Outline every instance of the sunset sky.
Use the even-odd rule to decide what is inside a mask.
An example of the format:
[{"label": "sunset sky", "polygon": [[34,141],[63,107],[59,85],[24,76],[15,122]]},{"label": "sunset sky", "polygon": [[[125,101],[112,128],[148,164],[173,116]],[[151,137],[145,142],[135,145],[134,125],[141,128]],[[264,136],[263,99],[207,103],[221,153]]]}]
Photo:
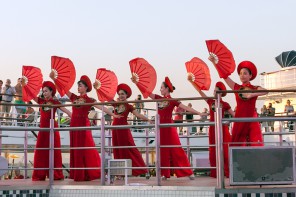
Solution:
[{"label": "sunset sky", "polygon": [[[1,41],[0,48],[0,64],[1,68],[0,77],[3,81],[9,78],[14,85],[21,74],[22,65],[31,65],[41,68],[45,80],[49,80],[50,64],[50,56],[55,55],[70,58],[76,66],[77,79],[84,73],[94,80],[97,68],[105,68],[115,71],[120,83],[129,83],[134,92],[132,99],[140,92],[130,80],[129,60],[138,57],[143,57],[155,67],[158,77],[158,84],[155,89],[155,93],[159,93],[160,84],[165,76],[169,76],[176,87],[173,97],[194,97],[199,95],[186,80],[185,62],[196,56],[204,60],[210,68],[213,86],[219,79],[216,71],[207,59],[208,55],[205,40],[210,39],[219,39],[232,51],[237,64],[244,60],[251,60],[257,65],[259,73],[273,71],[280,69],[274,57],[285,51],[296,49],[296,26],[294,26],[296,1],[292,0],[280,1],[276,0],[222,1],[200,1],[196,0],[188,1],[167,0],[159,1],[154,0],[144,1],[129,0],[121,1],[77,0],[19,1],[1,1],[0,6]],[[234,95],[229,95],[225,98],[235,107]],[[201,111],[202,105],[195,101],[192,106]],[[240,82],[236,72],[231,76],[234,81]],[[259,76],[253,83],[260,85]],[[76,84],[72,88],[72,92],[77,92]],[[97,98],[94,90],[90,95]],[[207,94],[212,95],[213,87]]]}]

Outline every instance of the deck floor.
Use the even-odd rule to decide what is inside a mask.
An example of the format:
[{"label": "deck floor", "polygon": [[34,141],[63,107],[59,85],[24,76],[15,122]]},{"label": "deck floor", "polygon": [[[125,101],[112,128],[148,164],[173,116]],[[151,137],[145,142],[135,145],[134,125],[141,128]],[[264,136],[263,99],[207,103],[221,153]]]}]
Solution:
[{"label": "deck floor", "polygon": [[[194,180],[190,180],[186,177],[180,178],[172,177],[169,179],[161,181],[161,186],[177,186],[200,187],[216,187],[217,181],[216,179],[206,176],[197,176]],[[21,179],[23,180],[16,179],[11,180],[0,180],[0,190],[15,189],[40,188],[42,189],[49,188],[49,180],[43,181],[33,181],[30,179]],[[73,181],[72,179],[67,179],[59,181],[54,181],[54,185],[57,186],[101,186],[101,181],[99,180],[80,182]],[[133,186],[157,186],[156,177],[151,177],[149,180],[144,177],[128,177],[128,185]],[[289,185],[265,185],[261,186],[257,185],[251,186],[250,185],[246,186],[230,186],[228,177],[225,180],[225,189],[252,188],[289,188],[293,187],[296,188],[296,183]],[[115,180],[111,186],[125,186],[125,180]],[[107,181],[105,186],[108,186]]]}]

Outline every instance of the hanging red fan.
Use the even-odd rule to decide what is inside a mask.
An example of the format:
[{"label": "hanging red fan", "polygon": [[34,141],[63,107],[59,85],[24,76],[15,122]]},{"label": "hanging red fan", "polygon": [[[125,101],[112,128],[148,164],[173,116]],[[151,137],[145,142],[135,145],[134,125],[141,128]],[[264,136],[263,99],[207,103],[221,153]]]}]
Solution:
[{"label": "hanging red fan", "polygon": [[38,93],[39,93],[42,86],[43,78],[41,71],[39,68],[32,66],[23,66],[22,69],[22,93],[23,101],[27,102],[37,97]]},{"label": "hanging red fan", "polygon": [[188,80],[193,83],[201,90],[209,90],[211,83],[211,78],[209,69],[206,63],[200,59],[196,57],[194,57],[189,61],[185,63],[188,76]]},{"label": "hanging red fan", "polygon": [[157,79],[157,75],[155,70],[152,65],[149,64],[145,59],[141,58],[135,58],[129,62],[131,71],[132,77],[136,82],[136,84],[139,89],[143,95],[144,98],[148,98],[148,97],[153,91],[156,85]]},{"label": "hanging red fan", "polygon": [[222,43],[218,40],[206,40],[206,44],[210,55],[213,57],[214,57],[215,65],[216,68],[220,77],[226,79],[230,74],[234,72],[236,66],[235,65],[235,61],[233,57],[232,52]]},{"label": "hanging red fan", "polygon": [[98,98],[101,102],[114,100],[113,99],[114,97],[115,96],[118,84],[118,80],[117,77],[113,71],[107,70],[103,68],[99,68],[101,69],[97,69],[96,79],[95,79],[97,86],[96,85],[96,90]]},{"label": "hanging red fan", "polygon": [[61,97],[65,95],[65,93],[69,91],[74,83],[75,82],[76,74],[75,68],[74,65],[70,59],[56,56],[52,56],[51,59],[51,68],[53,72],[52,72],[54,76],[53,77],[58,91],[61,96]]}]

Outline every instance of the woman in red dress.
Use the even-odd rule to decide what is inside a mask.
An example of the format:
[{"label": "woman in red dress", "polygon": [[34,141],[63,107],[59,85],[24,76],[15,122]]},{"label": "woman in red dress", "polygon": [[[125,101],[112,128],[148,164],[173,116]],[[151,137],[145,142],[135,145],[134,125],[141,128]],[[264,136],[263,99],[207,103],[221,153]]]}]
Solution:
[{"label": "woman in red dress", "polygon": [[[50,105],[61,104],[59,101],[52,99],[56,92],[56,88],[54,84],[49,81],[43,82],[42,90],[44,98],[38,98],[33,99],[39,104],[46,104]],[[34,168],[49,168],[49,150],[35,150],[34,159]],[[51,111],[51,107],[40,107],[40,128],[50,128]],[[50,133],[47,131],[39,131],[36,144],[36,148],[49,148],[49,141]],[[32,180],[35,181],[44,181],[49,175],[49,170],[39,170],[37,169],[33,171]],[[54,168],[62,168],[62,157],[60,149],[54,149]],[[60,136],[59,132],[55,130],[54,135],[54,148],[61,148]],[[54,180],[60,180],[64,178],[62,170],[54,170]],[[71,113],[64,107],[59,108],[66,113],[71,118]],[[52,109],[54,110],[53,114],[55,114],[57,108],[55,107]],[[58,127],[56,120],[54,123],[54,127]]]},{"label": "woman in red dress", "polygon": [[[160,148],[161,167],[190,167],[190,163],[185,152],[182,147],[170,147],[168,148]],[[158,112],[160,119],[161,124],[169,123],[173,123],[172,116],[173,109],[176,107],[180,107],[184,109],[189,112],[200,115],[201,114],[192,108],[185,105],[178,101],[162,101],[158,103]],[[176,127],[168,127],[164,128],[160,128],[160,145],[181,145],[177,131]],[[175,90],[175,88],[170,81],[167,76],[162,84],[160,90],[162,96],[152,93],[148,96],[152,99],[158,99],[173,98],[169,95]],[[188,176],[191,180],[194,179],[193,171],[190,169],[174,169],[174,173],[175,173],[177,177],[183,177]],[[170,177],[170,169],[161,169],[161,174],[163,181]],[[135,83],[137,82],[134,79],[131,80]]]},{"label": "woman in red dress", "polygon": [[[235,146],[248,146],[246,145],[255,146],[263,146],[263,139],[261,130],[259,122],[236,122],[233,124],[232,137],[232,141]],[[243,61],[238,65],[237,69],[242,85],[237,84],[231,79],[227,76],[224,80],[232,90],[266,90],[259,86],[254,86],[249,82],[256,78],[257,72],[257,68],[252,62],[248,61]],[[235,113],[235,117],[238,118],[254,117],[258,117],[257,113],[255,110],[256,101],[258,96],[267,94],[267,92],[259,92],[257,93],[235,93],[237,103],[237,107]],[[214,57],[210,56],[209,59],[215,65],[215,61]]]},{"label": "woman in red dress", "polygon": [[[147,173],[147,169],[145,169],[146,166],[141,154],[137,148],[113,148],[114,159],[132,159],[132,167],[143,167],[143,169],[133,169],[131,175],[136,176]],[[149,119],[143,115],[137,112],[137,110],[131,105],[127,103],[120,104],[113,104],[114,109],[116,115],[121,116],[120,118],[114,118],[113,125],[128,125],[127,119],[130,112],[137,117],[145,121],[149,121]],[[136,146],[131,133],[130,129],[112,129],[112,142],[114,147],[119,146]],[[117,93],[119,97],[117,101],[126,101],[132,95],[132,91],[130,87],[126,84],[119,84],[117,88]]]},{"label": "woman in red dress", "polygon": [[[228,154],[228,150],[229,144],[231,141],[231,136],[229,130],[228,125],[223,125],[223,140],[224,148],[223,146],[224,154],[224,175],[229,178],[229,169]],[[214,145],[209,147],[209,152],[210,166],[212,167],[216,167],[216,163],[215,132],[215,126],[210,126],[209,129],[209,145]],[[215,104],[215,100],[213,99],[205,99],[209,107],[210,115],[210,121],[214,121]],[[222,108],[222,117],[224,117],[224,113],[227,111],[231,115],[234,117],[234,113],[229,104],[221,99],[220,104]],[[217,82],[215,86],[214,95],[216,95],[216,91],[219,90],[226,90],[226,89],[225,85],[221,82]],[[201,90],[193,83],[192,83],[195,88],[199,93],[202,97],[207,97],[205,93]],[[216,169],[211,169],[210,176],[216,178]],[[222,97],[226,96],[226,93],[222,93]]]},{"label": "woman in red dress", "polygon": [[[90,130],[77,130],[73,131],[70,131],[70,148],[87,147],[95,147],[90,149],[70,149],[70,168],[100,168],[101,164],[100,157],[98,151],[96,150],[94,141]],[[96,100],[87,96],[87,92],[90,92],[92,89],[92,85],[90,80],[87,76],[83,75],[78,82],[78,90],[79,96],[69,91],[65,93],[70,99],[73,104],[81,104],[92,103],[96,102]],[[91,108],[91,105],[83,105],[79,106],[72,106],[72,115],[71,120],[70,127],[90,127],[90,122],[88,118],[88,114]],[[101,174],[99,169],[71,169],[70,172],[70,178],[76,181],[90,181],[95,179],[99,179]],[[62,89],[64,87],[58,87]]]}]

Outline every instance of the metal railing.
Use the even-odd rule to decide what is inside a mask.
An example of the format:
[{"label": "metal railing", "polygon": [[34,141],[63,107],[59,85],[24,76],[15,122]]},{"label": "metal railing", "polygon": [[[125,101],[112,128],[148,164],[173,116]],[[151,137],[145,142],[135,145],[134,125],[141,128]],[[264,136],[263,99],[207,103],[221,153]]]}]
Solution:
[{"label": "metal railing", "polygon": [[[105,185],[105,168],[105,162],[106,158],[105,151],[106,149],[121,148],[145,148],[146,156],[146,162],[148,165],[149,155],[149,148],[154,148],[156,153],[156,160],[155,167],[145,167],[145,169],[149,169],[154,168],[156,172],[156,177],[157,185],[161,185],[161,169],[217,169],[217,188],[224,188],[225,185],[224,180],[223,151],[222,126],[224,124],[228,124],[231,122],[244,122],[275,121],[296,121],[296,118],[292,117],[278,117],[240,118],[222,119],[222,110],[220,106],[220,102],[221,94],[225,92],[229,93],[242,92],[242,91],[217,91],[217,97],[207,97],[209,98],[216,99],[216,103],[215,121],[213,122],[172,123],[168,124],[160,124],[159,119],[158,110],[156,110],[155,121],[154,125],[149,124],[143,125],[121,125],[113,126],[104,124],[105,117],[103,112],[101,115],[101,123],[100,127],[78,127],[54,128],[54,119],[53,108],[51,111],[50,128],[28,127],[25,122],[25,127],[13,127],[2,126],[0,130],[25,131],[24,142],[24,148],[3,148],[1,143],[4,136],[0,136],[0,152],[3,150],[24,150],[25,158],[25,165],[22,169],[26,171],[29,170],[34,170],[49,169],[49,185],[53,186],[53,169],[63,169],[61,168],[54,168],[54,150],[59,149],[63,150],[76,149],[94,149],[101,150],[101,168],[68,168],[71,170],[76,169],[80,170],[87,169],[101,169],[101,185]],[[173,145],[168,146],[160,145],[160,134],[159,129],[165,127],[179,127],[181,126],[215,126],[216,134],[216,167],[201,168],[197,167],[169,167],[160,165],[160,148],[169,147],[185,147],[187,151],[187,155],[189,156],[191,147],[189,139],[191,138],[208,137],[206,136],[190,136],[187,131],[187,136],[181,136],[181,138],[186,138],[187,142],[185,146],[183,145],[179,146]],[[74,147],[54,148],[54,131],[65,132],[63,131],[70,131],[81,130],[101,130],[101,145],[98,147]],[[105,139],[111,139],[111,135],[106,135],[104,131],[112,129],[120,129],[135,128],[145,128],[146,132],[144,137],[146,141],[145,146],[138,147],[132,146],[127,146],[117,147],[111,146],[111,143],[105,144]],[[27,156],[28,150],[45,150],[49,150],[50,155],[49,168],[27,168]],[[28,142],[28,131],[33,131],[50,132],[50,144],[49,148],[28,148],[27,144]],[[158,109],[157,102],[171,100],[200,100],[208,98],[196,97],[192,98],[164,99],[154,100],[132,101],[122,102],[120,103],[151,102],[156,102],[156,109]],[[154,138],[146,130],[150,128],[155,128],[155,147],[148,146],[149,139]],[[280,145],[282,142],[281,135],[291,134],[291,132],[288,133],[280,131],[279,133],[271,133],[267,135],[280,135]],[[79,105],[102,105],[103,107],[110,104],[114,104],[114,102],[107,103],[78,104]],[[50,107],[73,106],[77,106],[77,104],[64,104],[66,105],[53,105]],[[31,106],[40,107],[49,105],[29,105]],[[132,167],[132,169],[143,169],[143,167]],[[254,91],[243,91],[245,92],[256,92]],[[11,106],[15,104],[7,104]],[[120,102],[116,102],[117,105]],[[121,169],[119,166],[117,169]]]}]

